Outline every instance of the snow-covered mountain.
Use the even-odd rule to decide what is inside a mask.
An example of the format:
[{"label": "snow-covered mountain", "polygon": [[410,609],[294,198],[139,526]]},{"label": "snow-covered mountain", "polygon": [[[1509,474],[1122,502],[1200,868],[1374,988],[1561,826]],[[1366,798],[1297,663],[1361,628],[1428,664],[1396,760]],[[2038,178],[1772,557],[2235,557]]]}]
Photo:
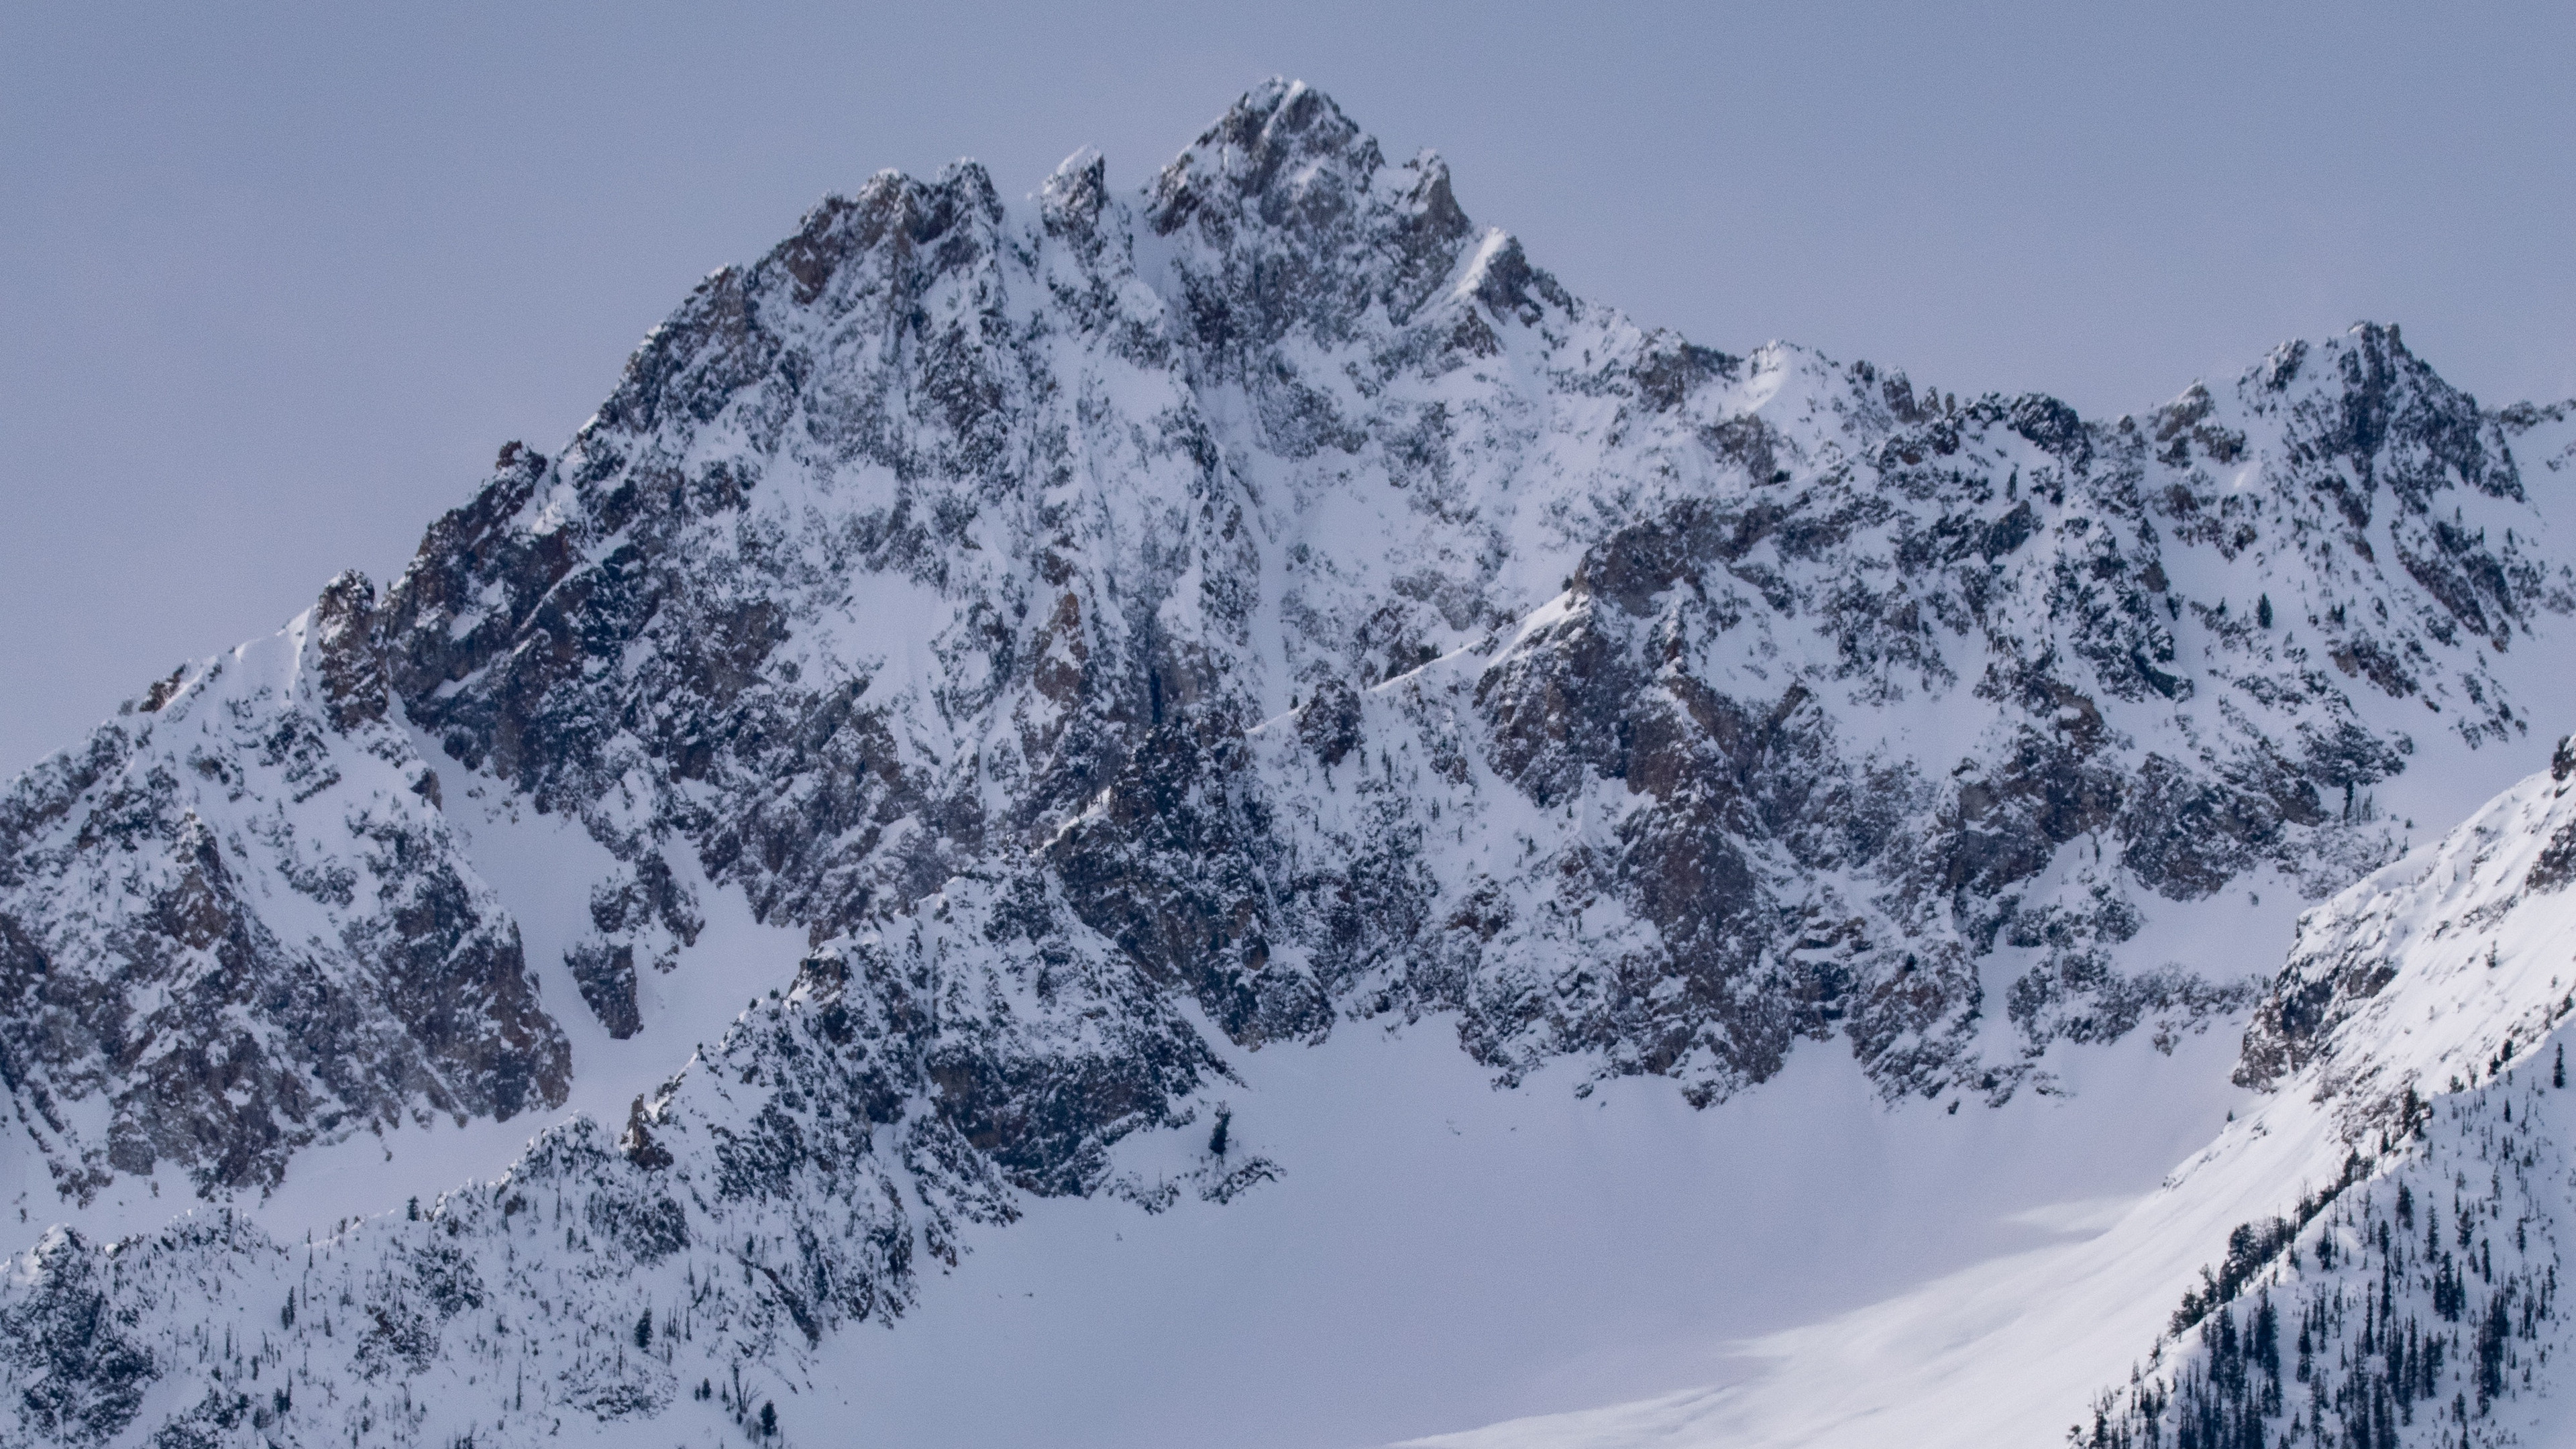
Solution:
[{"label": "snow-covered mountain", "polygon": [[[2181,1284],[2261,1212],[2332,1232],[2436,1140],[2412,1046],[2366,1037],[2417,968],[2374,921],[2449,919],[2382,899],[2434,854],[2398,855],[2528,768],[2576,702],[2540,662],[2576,606],[2576,545],[2559,506],[2576,430],[2569,407],[2482,410],[2379,326],[2296,345],[2145,414],[2090,421],[2048,397],[1967,399],[1783,344],[1729,357],[1583,302],[1461,209],[1436,156],[1394,163],[1318,91],[1267,84],[1130,196],[1086,153],[1013,204],[971,163],[829,199],[766,258],[712,275],[638,351],[612,397],[555,458],[516,444],[387,589],[346,574],[281,635],[180,670],[0,800],[0,1059],[25,1136],[1,1169],[36,1245],[5,1288],[8,1442],[511,1442],[650,1417],[682,1438],[827,1432],[794,1401],[848,1382],[857,1325],[903,1319],[1003,1223],[1094,1198],[1139,1223],[1248,1212],[1320,1165],[1280,1054],[1339,1062],[1352,1035],[1430,1044],[1502,1093],[1651,1114],[1632,1078],[1716,1121],[1786,1098],[1794,1060],[1859,1085],[1883,1131],[1929,1140],[1965,1108],[2041,1133],[2048,1102],[2131,1139],[2120,1173],[2168,1149],[2184,1108],[2230,1093],[2222,1047],[2251,1016],[2238,1076],[2269,1099],[2195,1166],[2077,1254],[2124,1254],[2016,1400],[2055,1436],[2134,1360],[2150,1367],[2100,1407],[2104,1435],[2206,1397],[2197,1343],[2156,1340]],[[1486,1432],[1538,1444],[1703,1423],[1794,1442],[1797,1351],[1765,1388]],[[2253,1273],[2295,1296],[2263,1233],[2192,1323],[2236,1327]],[[2462,1031],[2530,1042],[2545,1001],[2461,1005]],[[1938,1354],[1833,1401],[1894,1411]],[[2023,1316],[1963,1375],[1988,1400]],[[1876,1310],[1936,1321],[1951,1287]],[[2293,915],[2368,875],[2307,924],[2284,974]]]}]

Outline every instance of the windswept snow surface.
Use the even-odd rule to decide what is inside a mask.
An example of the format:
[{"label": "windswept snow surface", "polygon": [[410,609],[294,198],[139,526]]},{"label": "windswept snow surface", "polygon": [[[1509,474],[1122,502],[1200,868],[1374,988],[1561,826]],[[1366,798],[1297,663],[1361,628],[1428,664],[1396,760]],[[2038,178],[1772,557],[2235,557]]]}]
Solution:
[{"label": "windswept snow surface", "polygon": [[1018,1224],[972,1237],[973,1252],[890,1331],[861,1326],[830,1348],[834,1389],[796,1409],[808,1443],[847,1423],[863,1441],[905,1445],[1366,1446],[1479,1419],[1566,1408],[1759,1372],[1737,1341],[1836,1313],[1977,1261],[2095,1232],[2251,1096],[2225,1083],[2232,1039],[2194,1036],[2166,1057],[2140,1041],[2071,1056],[2072,1097],[2026,1096],[1998,1110],[1918,1102],[1888,1110],[1849,1063],[1816,1053],[1722,1109],[1694,1112],[1667,1085],[1625,1078],[1578,1099],[1567,1071],[1543,1074],[1519,1090],[1494,1090],[1433,1022],[1402,1035],[1349,1031],[1316,1048],[1267,1049],[1236,1059],[1247,1086],[1230,1094],[1239,1141],[1283,1166],[1283,1176],[1224,1206],[1189,1200],[1154,1218],[1111,1200],[1037,1202]]},{"label": "windswept snow surface", "polygon": [[[1225,1205],[1186,1195],[1158,1214],[1113,1197],[1022,1201],[1019,1222],[965,1230],[956,1266],[924,1273],[916,1302],[892,1324],[853,1321],[817,1343],[738,1355],[676,1259],[596,1281],[588,1240],[613,1230],[558,1143],[502,1184],[304,1235],[234,1230],[230,1211],[209,1208],[105,1261],[128,1276],[118,1302],[148,1302],[139,1329],[161,1370],[140,1405],[144,1423],[249,1390],[248,1413],[284,1385],[301,1438],[338,1423],[369,1441],[632,1442],[636,1427],[594,1410],[663,1382],[653,1431],[681,1444],[740,1442],[727,1406],[686,1392],[702,1380],[776,1409],[786,1444],[1366,1447],[1446,1425],[1757,1373],[1737,1341],[1881,1298],[1934,1272],[2092,1233],[2249,1096],[2224,1084],[2230,1042],[2198,1035],[2161,1054],[2142,1039],[2068,1055],[2069,1096],[2024,1095],[2004,1107],[1885,1106],[1852,1066],[1817,1053],[1721,1110],[1693,1111],[1664,1083],[1617,1078],[1577,1097],[1573,1071],[1544,1073],[1530,1090],[1495,1089],[1434,1019],[1405,1032],[1345,1031],[1323,1045],[1242,1053],[1213,1106],[1230,1111],[1231,1157],[1279,1172]],[[1189,1127],[1131,1137],[1118,1165],[1146,1180],[1205,1164],[1206,1117]],[[738,1269],[728,1244],[703,1240],[683,1253],[694,1285]],[[476,1373],[502,1373],[501,1416],[478,1420]],[[622,1341],[645,1309],[663,1328],[650,1355]],[[514,1212],[520,1229],[507,1256],[474,1245]],[[425,1379],[402,1372],[405,1353],[421,1353]],[[280,1327],[290,1293],[301,1320]]]}]

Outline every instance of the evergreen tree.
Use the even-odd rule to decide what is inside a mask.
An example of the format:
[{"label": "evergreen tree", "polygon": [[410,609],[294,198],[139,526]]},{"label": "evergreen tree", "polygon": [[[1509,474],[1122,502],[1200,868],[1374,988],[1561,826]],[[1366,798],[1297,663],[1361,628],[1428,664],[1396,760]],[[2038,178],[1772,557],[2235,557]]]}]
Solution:
[{"label": "evergreen tree", "polygon": [[2479,1413],[2483,1414],[2491,1400],[2502,1393],[2505,1345],[2510,1332],[2506,1293],[2498,1293],[2490,1302],[2489,1310],[2481,1326],[2477,1345],[2478,1359],[2476,1381]]}]

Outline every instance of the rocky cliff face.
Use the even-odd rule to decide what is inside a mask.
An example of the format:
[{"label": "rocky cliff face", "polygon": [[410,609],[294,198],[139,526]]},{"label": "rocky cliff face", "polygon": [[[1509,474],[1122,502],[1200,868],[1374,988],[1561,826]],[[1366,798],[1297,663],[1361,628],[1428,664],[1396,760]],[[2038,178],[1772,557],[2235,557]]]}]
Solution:
[{"label": "rocky cliff face", "polygon": [[284,634],[175,673],[101,728],[82,750],[58,755],[15,783],[0,805],[0,1055],[16,1115],[68,1207],[85,1201],[114,1174],[150,1175],[166,1163],[208,1195],[276,1183],[295,1150],[414,1115],[507,1116],[564,1101],[569,1061],[563,1034],[536,1001],[514,924],[460,856],[439,809],[440,781],[399,728],[378,652],[371,586],[344,575]]},{"label": "rocky cliff face", "polygon": [[[764,259],[712,275],[638,351],[614,394],[558,457],[514,445],[387,590],[345,577],[283,635],[177,674],[0,802],[0,1063],[67,1202],[167,1161],[211,1198],[280,1180],[299,1148],[409,1113],[505,1115],[563,1101],[569,1055],[553,1010],[590,1012],[616,1038],[669,1038],[678,1075],[609,1142],[586,1126],[549,1135],[509,1181],[332,1248],[353,1304],[376,1273],[441,1305],[351,1373],[488,1375],[439,1324],[569,1313],[513,1237],[541,1221],[552,1273],[705,1276],[744,1352],[901,1307],[912,1261],[1025,1193],[1232,1194],[1270,1169],[1217,1159],[1150,1182],[1119,1177],[1108,1149],[1137,1129],[1199,1120],[1220,1068],[1208,1045],[1311,1041],[1352,1017],[1441,1018],[1504,1081],[1569,1053],[1604,1073],[1661,1073],[1703,1105],[1771,1076],[1800,1042],[1841,1041],[1889,1097],[2050,1090],[2053,1048],[2193,1028],[2252,999],[2236,971],[2149,954],[2141,932],[2257,889],[2322,897],[2395,853],[2372,789],[2396,773],[2525,736],[2509,673],[2576,600],[2566,556],[2529,494],[2567,455],[2565,410],[2482,411],[2378,326],[2276,352],[2240,378],[2140,415],[2093,421],[2046,397],[1960,399],[1785,345],[1729,357],[1583,302],[1462,211],[1436,156],[1394,164],[1319,92],[1260,87],[1133,196],[1085,155],[1012,204],[971,164],[830,199]],[[578,823],[608,865],[544,885],[586,913],[562,962],[581,999],[539,1002],[518,932],[443,815],[464,792]],[[807,936],[796,984],[683,1069],[707,1023],[655,1019],[646,983],[697,970],[710,889]],[[563,1401],[609,1417],[667,1405],[680,1379],[643,1365],[636,1386]],[[94,1353],[97,1374],[179,1373],[169,1344]],[[132,1421],[110,1389],[19,1432]],[[474,1292],[403,1277],[419,1253],[464,1255]],[[61,1238],[28,1271],[54,1285],[88,1249]],[[225,1238],[226,1264],[286,1263],[283,1248]],[[285,1267],[236,1267],[244,1294],[283,1292]]]}]

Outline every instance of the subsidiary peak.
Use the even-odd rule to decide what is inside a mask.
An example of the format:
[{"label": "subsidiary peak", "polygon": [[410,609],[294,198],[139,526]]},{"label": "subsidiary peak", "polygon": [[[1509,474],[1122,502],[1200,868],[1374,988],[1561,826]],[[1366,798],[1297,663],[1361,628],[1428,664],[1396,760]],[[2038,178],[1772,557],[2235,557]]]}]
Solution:
[{"label": "subsidiary peak", "polygon": [[1370,173],[1383,163],[1377,144],[1326,93],[1300,82],[1276,77],[1246,92],[1186,150],[1163,170],[1164,185],[1193,176],[1220,176],[1241,195],[1259,194],[1296,168],[1339,162]]},{"label": "subsidiary peak", "polygon": [[1375,199],[1374,193],[1391,182],[1391,194],[1418,194],[1422,210],[1437,214],[1438,228],[1453,242],[1473,230],[1450,196],[1447,167],[1430,151],[1400,167],[1390,168],[1377,141],[1358,126],[1328,95],[1301,82],[1274,79],[1250,90],[1159,173],[1146,189],[1147,217],[1154,232],[1168,234],[1195,220],[1214,233],[1241,216],[1272,227],[1323,227]]}]

